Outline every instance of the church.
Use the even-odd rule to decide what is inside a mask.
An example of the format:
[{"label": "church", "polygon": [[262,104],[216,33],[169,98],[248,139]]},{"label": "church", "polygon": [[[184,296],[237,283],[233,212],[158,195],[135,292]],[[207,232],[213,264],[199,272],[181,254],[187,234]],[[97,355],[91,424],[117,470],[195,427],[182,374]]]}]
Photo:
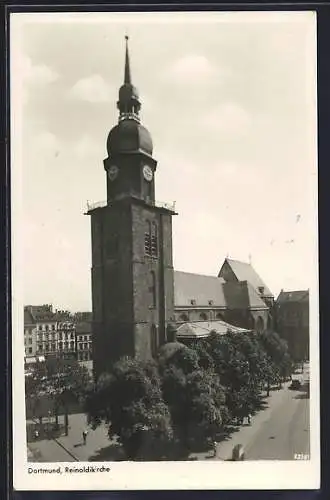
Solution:
[{"label": "church", "polygon": [[214,330],[220,333],[237,329],[262,331],[271,326],[274,297],[250,264],[226,258],[217,276],[207,276],[173,270],[172,239],[172,216],[178,216],[173,205],[155,202],[155,179],[158,161],[153,157],[153,145],[150,133],[141,123],[140,114],[141,104],[138,91],[132,82],[127,36],[126,39],[124,81],[120,88],[117,106],[119,115],[117,124],[110,130],[107,141],[107,157],[104,162],[107,191],[107,202],[89,205],[87,213],[91,218],[92,249],[93,362],[96,378],[122,356],[130,356],[145,360],[155,356],[160,345],[173,340],[173,330],[178,340],[191,339],[204,337]]}]

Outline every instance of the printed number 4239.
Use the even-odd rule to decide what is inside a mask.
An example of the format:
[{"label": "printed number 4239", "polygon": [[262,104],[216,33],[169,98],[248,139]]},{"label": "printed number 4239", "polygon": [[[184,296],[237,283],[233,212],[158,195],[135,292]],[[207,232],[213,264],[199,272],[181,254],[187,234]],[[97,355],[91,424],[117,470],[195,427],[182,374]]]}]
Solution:
[{"label": "printed number 4239", "polygon": [[309,460],[309,454],[299,454],[295,453],[294,455],[294,459],[297,460]]}]

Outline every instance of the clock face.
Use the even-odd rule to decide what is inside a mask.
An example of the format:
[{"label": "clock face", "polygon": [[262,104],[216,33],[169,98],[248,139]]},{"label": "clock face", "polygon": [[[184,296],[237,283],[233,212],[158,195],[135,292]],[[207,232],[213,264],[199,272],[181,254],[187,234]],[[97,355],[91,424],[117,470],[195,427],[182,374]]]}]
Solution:
[{"label": "clock face", "polygon": [[109,169],[108,172],[108,176],[110,181],[114,181],[117,178],[119,170],[117,166],[116,165],[112,165]]},{"label": "clock face", "polygon": [[145,165],[143,168],[143,174],[145,179],[149,182],[152,180],[153,176],[153,172],[150,166],[149,165]]}]

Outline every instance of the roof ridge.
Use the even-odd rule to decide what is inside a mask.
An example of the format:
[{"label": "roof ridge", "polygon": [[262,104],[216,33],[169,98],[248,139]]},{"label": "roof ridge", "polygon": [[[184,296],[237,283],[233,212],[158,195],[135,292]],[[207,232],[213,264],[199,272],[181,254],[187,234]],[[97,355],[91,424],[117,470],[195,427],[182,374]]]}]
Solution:
[{"label": "roof ridge", "polygon": [[189,274],[190,275],[206,277],[210,278],[214,278],[222,280],[223,278],[220,277],[216,275],[206,274],[197,273],[191,272],[186,271],[174,270],[175,273]]},{"label": "roof ridge", "polygon": [[238,262],[243,264],[248,265],[251,267],[253,267],[251,263],[246,261],[236,259],[226,258],[225,260],[233,262]]}]

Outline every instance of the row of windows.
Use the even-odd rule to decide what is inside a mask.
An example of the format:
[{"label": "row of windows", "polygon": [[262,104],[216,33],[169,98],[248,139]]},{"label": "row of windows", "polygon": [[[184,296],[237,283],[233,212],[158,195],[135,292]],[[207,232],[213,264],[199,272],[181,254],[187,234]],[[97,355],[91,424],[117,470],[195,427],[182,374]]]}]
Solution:
[{"label": "row of windows", "polygon": [[78,346],[77,346],[79,350],[84,350],[91,349],[91,344],[89,343],[81,343],[83,344],[78,344]]},{"label": "row of windows", "polygon": [[58,336],[55,334],[38,334],[37,338],[39,342],[40,341],[47,341],[52,340],[54,341],[58,339],[59,340],[68,340],[73,339],[76,337],[74,335],[68,334],[59,334]]},{"label": "row of windows", "polygon": [[[187,313],[183,313],[179,315],[178,321],[182,321],[184,322],[189,321],[189,317]],[[207,313],[203,312],[199,314],[199,319],[203,321],[207,321],[207,320],[211,319]],[[223,314],[222,313],[218,313],[215,315],[215,319],[220,320],[224,320]]]},{"label": "row of windows", "polygon": [[38,351],[54,352],[58,350],[68,350],[66,349],[74,350],[75,348],[74,342],[64,342],[58,344],[57,348],[56,343],[46,344],[38,344]]},{"label": "row of windows", "polygon": [[47,325],[42,324],[44,325],[39,325],[38,328],[39,331],[54,331],[56,330],[56,326],[55,324],[49,325],[45,324]]},{"label": "row of windows", "polygon": [[58,324],[56,329],[56,325],[54,324],[41,324],[43,325],[38,325],[38,331],[44,331],[48,332],[49,331],[68,330],[72,330],[74,329],[74,325],[72,324]]},{"label": "row of windows", "polygon": [[91,340],[92,336],[91,335],[85,336],[76,336],[72,333],[58,333],[60,334],[52,333],[41,333],[43,334],[38,333],[38,341],[56,340],[57,337],[59,341],[60,340],[74,339],[76,338],[81,341],[84,340]]},{"label": "row of windows", "polygon": [[90,352],[79,352],[78,355],[78,361],[87,361],[91,360],[91,356]]}]

